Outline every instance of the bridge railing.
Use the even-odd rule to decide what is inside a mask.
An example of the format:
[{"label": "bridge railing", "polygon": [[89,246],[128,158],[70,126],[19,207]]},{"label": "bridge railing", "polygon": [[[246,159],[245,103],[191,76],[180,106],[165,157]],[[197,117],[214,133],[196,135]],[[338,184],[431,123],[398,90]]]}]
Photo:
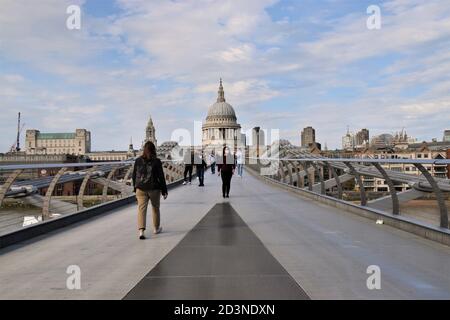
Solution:
[{"label": "bridge railing", "polygon": [[[134,160],[117,162],[62,163],[52,164],[34,164],[6,165],[0,166],[0,235],[17,230],[23,227],[78,212],[94,205],[101,205],[115,200],[133,195],[133,189],[131,180]],[[162,160],[165,177],[168,184],[179,182],[182,178],[184,166],[181,161]]]},{"label": "bridge railing", "polygon": [[[448,211],[446,200],[450,192],[450,180],[446,178],[433,176],[432,172],[445,172],[450,164],[450,160],[446,159],[379,159],[357,158],[325,158],[306,153],[295,157],[272,158],[268,157],[248,157],[247,162],[249,167],[261,174],[265,172],[266,178],[270,179],[312,192],[323,195],[332,195],[343,201],[344,185],[346,181],[352,180],[359,191],[360,206],[384,210],[389,210],[394,215],[400,215],[400,205],[403,201],[407,201],[419,198],[428,194],[433,194],[436,200],[439,211],[439,226],[443,228],[449,228]],[[366,192],[368,179],[375,179],[384,180],[387,187],[388,196],[373,200],[369,200]],[[397,169],[399,165],[410,167],[409,173]],[[398,185],[407,187],[405,191],[397,192]]]}]

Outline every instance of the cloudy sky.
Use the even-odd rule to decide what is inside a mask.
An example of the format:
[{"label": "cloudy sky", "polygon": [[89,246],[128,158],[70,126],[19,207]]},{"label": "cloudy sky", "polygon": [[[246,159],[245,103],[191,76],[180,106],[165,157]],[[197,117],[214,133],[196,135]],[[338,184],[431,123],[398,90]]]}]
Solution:
[{"label": "cloudy sky", "polygon": [[[84,0],[0,0],[0,152],[7,151],[14,141],[17,112],[21,110],[26,129],[36,128],[44,132],[70,132],[78,128],[88,128],[92,133],[94,150],[126,149],[131,136],[136,145],[141,145],[148,116],[153,116],[158,142],[169,140],[173,131],[179,128],[193,129],[195,121],[203,121],[208,107],[215,101],[219,77],[223,78],[227,101],[233,105],[244,130],[255,126],[280,129],[281,136],[299,145],[299,131],[308,124],[316,128],[317,140],[331,148],[339,147],[347,126],[354,131],[367,126],[372,135],[404,129],[420,140],[442,139],[443,129],[450,129],[450,0],[369,0],[218,0]],[[379,31],[366,28],[367,7],[372,4],[380,5],[383,25]],[[66,29],[67,7],[73,3],[81,7],[81,30]]]}]

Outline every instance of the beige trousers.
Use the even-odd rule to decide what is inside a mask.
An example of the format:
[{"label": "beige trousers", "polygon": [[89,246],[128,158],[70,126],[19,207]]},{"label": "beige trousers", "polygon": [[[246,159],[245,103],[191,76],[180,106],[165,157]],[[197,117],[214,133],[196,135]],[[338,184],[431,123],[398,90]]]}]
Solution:
[{"label": "beige trousers", "polygon": [[159,190],[143,191],[145,190],[136,189],[136,196],[138,204],[138,229],[146,230],[146,225],[147,209],[149,201],[151,202],[152,209],[153,225],[155,229],[159,228],[160,224],[160,203],[161,191]]}]

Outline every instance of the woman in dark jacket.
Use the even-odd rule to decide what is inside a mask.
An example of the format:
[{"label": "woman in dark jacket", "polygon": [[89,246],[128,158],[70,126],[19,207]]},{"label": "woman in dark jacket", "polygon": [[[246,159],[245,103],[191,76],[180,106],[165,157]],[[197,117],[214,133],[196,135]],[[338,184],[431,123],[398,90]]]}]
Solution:
[{"label": "woman in dark jacket", "polygon": [[229,198],[229,195],[232,175],[234,174],[235,166],[235,161],[234,157],[226,145],[223,149],[222,159],[218,165],[218,174],[222,179],[222,192],[224,199],[225,197]]},{"label": "woman in dark jacket", "polygon": [[140,239],[145,239],[144,232],[146,228],[146,221],[148,202],[151,202],[153,217],[154,234],[159,234],[162,230],[160,223],[160,202],[161,194],[166,199],[168,195],[166,183],[161,160],[157,158],[155,145],[149,141],[144,144],[143,156],[137,158],[134,165],[133,175],[132,178],[138,204],[138,226]]}]

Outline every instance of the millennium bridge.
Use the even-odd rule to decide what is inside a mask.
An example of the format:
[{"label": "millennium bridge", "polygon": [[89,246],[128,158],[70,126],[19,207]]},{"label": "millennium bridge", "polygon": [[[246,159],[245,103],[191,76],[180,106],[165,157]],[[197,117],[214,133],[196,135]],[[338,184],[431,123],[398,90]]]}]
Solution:
[{"label": "millennium bridge", "polygon": [[[136,215],[137,210],[130,179],[134,161],[94,163],[10,165],[0,167],[1,184],[0,193],[0,299],[450,299],[450,236],[447,201],[450,188],[450,179],[431,176],[429,166],[442,167],[450,166],[450,160],[390,159],[348,159],[324,158],[305,152],[283,149],[277,157],[247,157],[243,179],[236,175],[232,180],[230,199],[221,198],[221,178],[206,171],[204,188],[198,188],[195,179],[191,185],[181,186],[184,167],[180,161],[164,160],[163,165],[169,187],[169,198],[161,203],[163,233],[149,236],[145,241],[138,241]],[[370,196],[364,181],[371,178],[383,179],[389,187],[388,192],[377,197]],[[404,204],[411,200],[426,198],[434,210],[411,214],[404,210]],[[80,269],[80,287],[75,289],[66,286],[71,265]],[[397,165],[411,165],[417,168],[417,174],[406,174],[390,168]],[[373,288],[368,283],[374,266],[379,270],[380,286]],[[346,185],[349,181],[354,184],[357,195],[356,199],[346,198]],[[409,186],[404,191],[398,191],[398,184]],[[19,202],[21,210],[12,209]]]}]

